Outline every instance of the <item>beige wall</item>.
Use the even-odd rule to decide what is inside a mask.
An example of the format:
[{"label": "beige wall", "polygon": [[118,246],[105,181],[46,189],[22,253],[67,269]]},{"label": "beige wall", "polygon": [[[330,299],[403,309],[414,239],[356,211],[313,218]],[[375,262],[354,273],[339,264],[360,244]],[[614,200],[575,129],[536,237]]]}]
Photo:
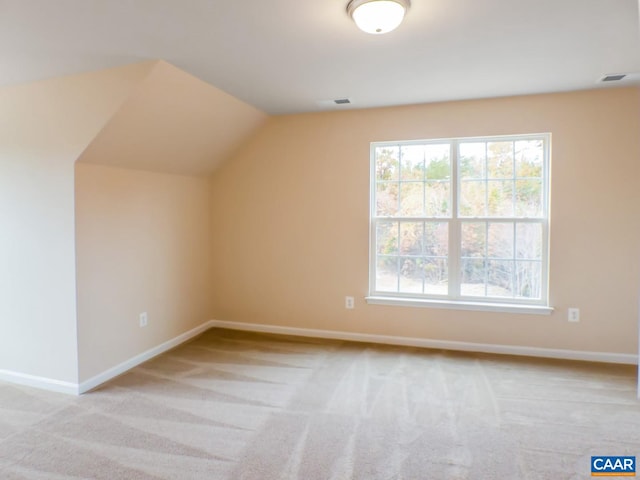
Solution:
[{"label": "beige wall", "polygon": [[[85,381],[211,319],[446,340],[625,353],[636,353],[640,259],[640,190],[635,187],[640,171],[640,91],[632,88],[380,109],[272,117],[247,142],[246,138],[265,121],[262,113],[225,97],[162,62],[147,63],[0,90],[0,379],[15,374],[74,384]],[[369,142],[383,140],[545,132],[553,133],[550,299],[557,312],[549,317],[366,305],[368,257]],[[200,108],[191,117],[179,104],[166,104],[174,88],[186,95],[185,86],[197,85],[208,102],[221,108],[213,118]],[[212,170],[243,140],[242,148],[209,179],[179,175]],[[566,308],[580,307],[583,319],[578,325],[566,322]],[[170,151],[157,145],[181,145],[184,130],[194,134],[187,148]],[[356,295],[356,310],[344,310],[344,295]],[[137,318],[143,310],[149,313],[149,326],[141,330]],[[170,129],[172,113],[180,113],[180,129]],[[120,168],[133,167],[155,168],[172,174]],[[218,140],[232,130],[224,148]],[[137,141],[133,132],[145,126]]]},{"label": "beige wall", "polygon": [[80,154],[118,107],[138,80],[146,74],[149,64],[139,64],[105,71],[65,77],[0,89],[0,376],[18,380],[38,377],[61,383],[76,383],[77,377],[76,294],[74,231],[74,163]]},{"label": "beige wall", "polygon": [[[211,311],[205,291],[210,288],[208,226],[210,222],[207,181],[178,175],[210,173],[265,121],[267,115],[165,62],[151,61],[133,65],[0,89],[0,378],[73,391],[76,384],[115,366],[185,332],[209,319]],[[137,326],[138,313],[148,310],[151,324],[143,331],[130,332],[131,325]],[[106,170],[79,167],[74,185],[75,162],[114,166]],[[118,169],[119,166],[175,174],[162,176]],[[76,238],[74,213],[79,213]]]},{"label": "beige wall", "polygon": [[[628,88],[403,107],[274,117],[236,156],[214,175],[212,183],[213,255],[214,264],[212,289],[215,319],[365,333],[472,342],[636,354],[640,265],[640,138],[640,94],[637,88]],[[526,315],[367,305],[364,301],[368,287],[369,144],[373,141],[529,133],[552,132],[552,171],[550,300],[556,311],[550,316]],[[581,308],[581,322],[573,325],[566,320],[568,306]],[[344,295],[356,295],[356,310],[344,310]]]},{"label": "beige wall", "polygon": [[[80,381],[85,381],[141,354],[202,324],[211,318],[209,294],[211,287],[210,273],[209,186],[204,176],[210,173],[262,125],[267,118],[264,113],[163,61],[156,61],[145,77],[82,154],[76,168],[79,363]],[[144,311],[149,313],[149,327],[142,329],[138,325],[139,314]],[[198,178],[183,175],[203,175]]]},{"label": "beige wall", "polygon": [[[76,167],[76,223],[78,302],[78,326],[80,383],[202,324],[210,319],[211,308],[210,299],[210,262],[211,226],[208,179],[204,178],[154,173],[78,163]],[[140,312],[148,312],[148,327],[139,328]]]}]

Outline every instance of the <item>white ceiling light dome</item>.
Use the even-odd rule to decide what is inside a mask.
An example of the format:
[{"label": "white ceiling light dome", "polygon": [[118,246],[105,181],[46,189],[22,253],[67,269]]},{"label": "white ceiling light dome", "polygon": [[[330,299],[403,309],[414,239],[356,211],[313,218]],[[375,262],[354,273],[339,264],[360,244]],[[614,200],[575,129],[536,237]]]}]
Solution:
[{"label": "white ceiling light dome", "polygon": [[387,33],[397,28],[401,23],[410,5],[410,0],[351,0],[347,7],[347,11],[359,28],[365,32],[372,34],[382,34]]}]

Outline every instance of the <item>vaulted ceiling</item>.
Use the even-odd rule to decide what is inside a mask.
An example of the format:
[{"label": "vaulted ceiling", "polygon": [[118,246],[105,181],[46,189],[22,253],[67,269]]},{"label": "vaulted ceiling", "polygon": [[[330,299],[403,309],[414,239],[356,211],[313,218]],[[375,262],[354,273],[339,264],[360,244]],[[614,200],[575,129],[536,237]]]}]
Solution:
[{"label": "vaulted ceiling", "polygon": [[[149,61],[93,72],[59,77],[0,89],[0,161],[29,171],[28,159],[42,158],[44,163],[73,165],[75,161],[143,170],[188,175],[208,175],[235,152],[268,118],[265,113],[163,61]],[[4,189],[14,188],[9,183]]]},{"label": "vaulted ceiling", "polygon": [[[387,35],[375,36],[359,32],[346,13],[347,0],[124,0],[0,0],[0,86],[4,86],[155,59],[163,60],[262,111],[275,114],[342,108],[357,108],[595,88],[610,86],[597,81],[605,74],[628,73],[617,85],[640,84],[640,38],[638,0],[414,0],[401,28]],[[352,105],[337,107],[329,100],[350,97]]]},{"label": "vaulted ceiling", "polygon": [[198,175],[211,173],[263,124],[268,116],[261,111],[163,61],[151,62],[147,75],[132,89],[131,93],[88,146],[79,159],[81,162],[179,174]]}]

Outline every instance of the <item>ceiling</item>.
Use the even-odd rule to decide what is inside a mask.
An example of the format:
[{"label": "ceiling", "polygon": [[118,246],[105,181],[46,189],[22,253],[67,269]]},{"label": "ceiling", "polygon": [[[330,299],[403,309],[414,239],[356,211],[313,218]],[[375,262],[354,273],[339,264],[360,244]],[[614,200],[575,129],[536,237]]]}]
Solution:
[{"label": "ceiling", "polygon": [[[162,59],[268,113],[277,114],[348,108],[359,108],[609,87],[597,81],[605,74],[630,73],[615,86],[640,84],[640,27],[637,0],[414,0],[402,26],[390,34],[378,36],[361,33],[346,13],[346,0],[0,0],[0,86],[111,67],[151,59]],[[330,100],[348,97],[353,104],[339,107]]]}]

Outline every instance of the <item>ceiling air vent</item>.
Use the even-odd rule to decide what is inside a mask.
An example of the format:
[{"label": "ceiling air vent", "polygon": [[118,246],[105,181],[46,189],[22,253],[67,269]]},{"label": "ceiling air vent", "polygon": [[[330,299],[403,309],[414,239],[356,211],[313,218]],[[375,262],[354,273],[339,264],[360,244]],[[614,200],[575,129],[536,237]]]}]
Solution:
[{"label": "ceiling air vent", "polygon": [[601,78],[602,83],[603,82],[607,82],[616,81],[622,80],[625,76],[626,78],[626,74],[608,74]]},{"label": "ceiling air vent", "polygon": [[338,107],[349,106],[354,104],[354,101],[352,99],[345,97],[341,98],[322,100],[316,100],[316,105],[322,109],[330,109]]}]

